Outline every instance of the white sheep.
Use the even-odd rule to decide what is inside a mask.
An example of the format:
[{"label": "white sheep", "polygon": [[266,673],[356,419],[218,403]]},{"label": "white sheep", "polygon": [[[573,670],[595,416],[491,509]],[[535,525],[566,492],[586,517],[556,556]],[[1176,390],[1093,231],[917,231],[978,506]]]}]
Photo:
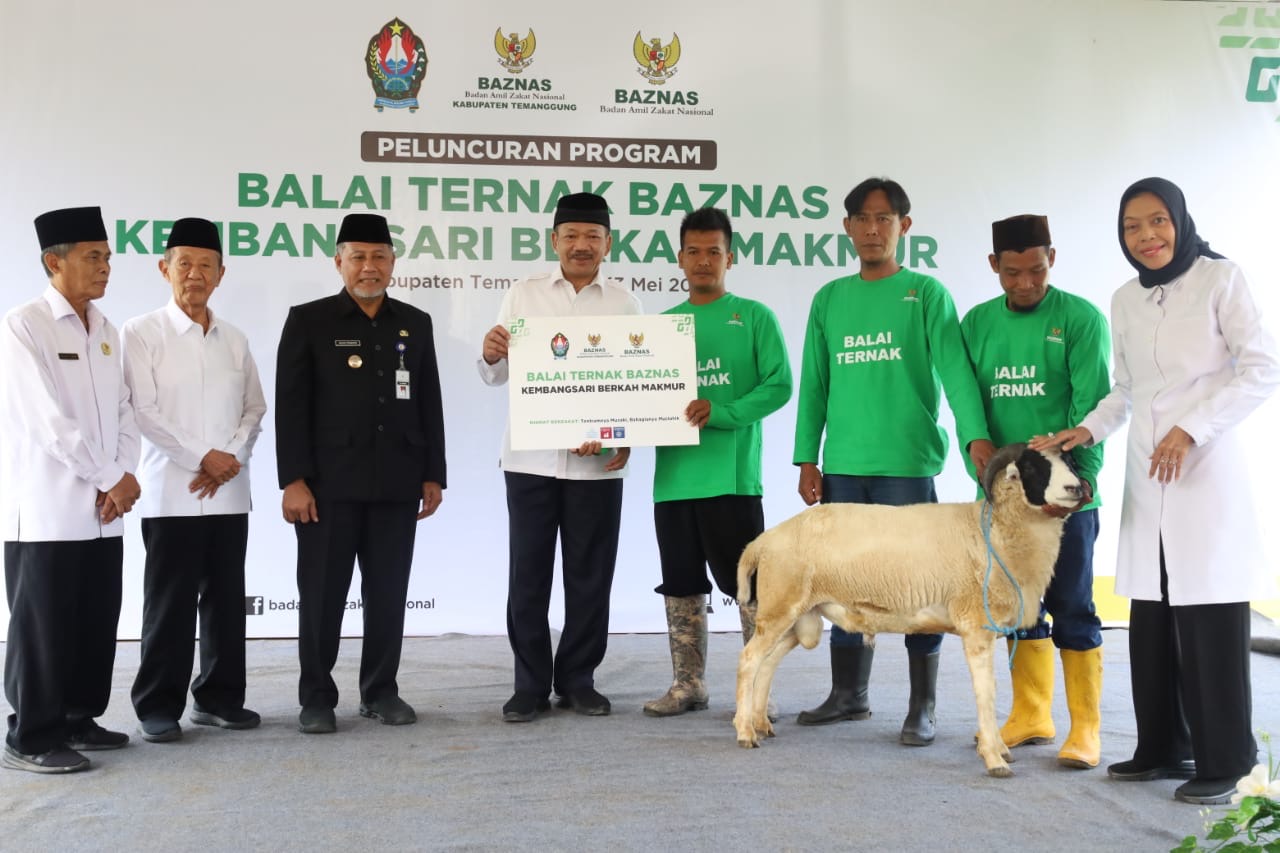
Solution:
[{"label": "white sheep", "polygon": [[[824,617],[850,632],[862,632],[872,644],[876,633],[951,632],[961,637],[974,688],[979,721],[978,752],[991,776],[1010,777],[1009,752],[1001,740],[995,714],[994,648],[999,633],[990,629],[983,588],[988,569],[988,549],[983,530],[984,503],[923,504],[903,507],[842,503],[815,506],[761,534],[743,551],[738,570],[738,588],[746,593],[756,575],[755,598],[758,603],[756,633],[740,655],[734,725],[740,747],[757,747],[762,736],[774,736],[766,711],[771,682],[780,660],[799,643],[810,650],[820,641]],[[1029,627],[1035,623],[1038,603],[1051,578],[1066,516],[1090,500],[1089,488],[1055,450],[1039,452],[1017,443],[998,450],[984,472],[984,491],[990,498],[990,543],[1021,588],[1022,612],[1016,591],[993,558],[987,600],[996,627]]]}]

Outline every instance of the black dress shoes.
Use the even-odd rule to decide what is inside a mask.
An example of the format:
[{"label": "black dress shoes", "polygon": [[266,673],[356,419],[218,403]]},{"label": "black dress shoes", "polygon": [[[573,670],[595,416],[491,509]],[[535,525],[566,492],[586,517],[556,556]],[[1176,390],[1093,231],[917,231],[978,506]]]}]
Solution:
[{"label": "black dress shoes", "polygon": [[566,695],[560,697],[557,704],[561,708],[570,708],[579,714],[590,716],[600,716],[609,715],[611,711],[611,705],[608,699],[591,687],[572,690]]},{"label": "black dress shoes", "polygon": [[503,721],[508,722],[530,722],[540,713],[550,709],[550,703],[546,697],[523,691],[516,691],[503,707]]}]

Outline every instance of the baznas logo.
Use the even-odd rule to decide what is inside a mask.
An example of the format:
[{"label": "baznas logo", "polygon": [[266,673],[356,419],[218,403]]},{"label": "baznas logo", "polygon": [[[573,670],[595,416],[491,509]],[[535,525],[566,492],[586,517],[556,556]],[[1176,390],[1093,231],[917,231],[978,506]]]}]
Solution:
[{"label": "baznas logo", "polygon": [[522,41],[518,36],[518,32],[513,32],[508,35],[504,35],[500,26],[495,33],[494,47],[499,57],[499,63],[509,72],[515,74],[521,73],[532,61],[532,55],[536,49],[536,40],[533,31],[529,30],[527,35]]},{"label": "baznas logo", "polygon": [[567,355],[570,345],[568,338],[562,333],[557,333],[551,340],[550,344],[553,355],[556,359],[563,359]]},{"label": "baznas logo", "polygon": [[633,45],[633,55],[640,67],[637,71],[653,85],[663,85],[675,72],[674,67],[680,59],[681,51],[678,35],[674,34],[670,43],[663,46],[660,38],[653,37],[647,45],[638,30]]},{"label": "baznas logo", "polygon": [[632,346],[638,348],[644,343],[644,333],[629,333],[629,339]]},{"label": "baznas logo", "polygon": [[589,344],[593,347],[599,346],[602,339],[602,335],[598,334],[589,333],[587,337],[588,337]]},{"label": "baznas logo", "polygon": [[400,18],[394,18],[370,39],[366,59],[366,69],[376,96],[374,106],[380,113],[385,107],[407,108],[413,113],[419,106],[417,95],[424,79],[428,61],[423,41]]}]

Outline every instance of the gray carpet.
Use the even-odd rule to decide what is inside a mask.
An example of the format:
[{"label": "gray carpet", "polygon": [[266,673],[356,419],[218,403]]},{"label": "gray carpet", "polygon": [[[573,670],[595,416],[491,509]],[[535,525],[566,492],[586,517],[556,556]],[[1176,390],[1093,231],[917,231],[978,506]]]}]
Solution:
[{"label": "gray carpet", "polygon": [[[359,641],[345,640],[336,675],[342,694],[336,736],[303,736],[296,732],[295,646],[290,641],[250,641],[249,704],[265,717],[261,729],[235,733],[187,725],[182,742],[152,745],[139,741],[127,694],[137,663],[137,643],[120,644],[113,701],[102,722],[134,733],[134,743],[117,752],[93,753],[94,769],[63,778],[0,770],[0,846],[5,850],[354,850],[358,849],[563,850],[608,849],[954,851],[1017,850],[1166,850],[1204,825],[1200,809],[1171,800],[1176,782],[1117,783],[1102,770],[1070,771],[1057,767],[1055,746],[1019,747],[1013,780],[987,778],[973,747],[976,713],[958,639],[947,637],[940,670],[938,741],[928,749],[899,746],[897,736],[907,699],[906,655],[898,635],[881,638],[872,679],[872,719],[819,728],[798,728],[793,715],[823,698],[828,684],[827,649],[792,652],[779,669],[774,696],[783,714],[775,738],[756,751],[737,748],[731,723],[738,636],[713,635],[710,646],[711,709],[675,718],[654,720],[641,714],[641,703],[662,693],[671,678],[664,635],[614,635],[596,683],[614,704],[613,716],[591,719],[556,710],[531,724],[503,724],[498,710],[510,693],[511,655],[504,637],[450,636],[406,640],[401,692],[420,712],[417,726],[386,728],[355,713]],[[1126,633],[1116,629],[1105,634],[1104,763],[1128,758],[1134,746]],[[1280,735],[1280,658],[1253,655],[1255,725]],[[1055,716],[1061,743],[1068,726],[1059,670]],[[1000,668],[1000,716],[1008,710],[1008,677]]]}]

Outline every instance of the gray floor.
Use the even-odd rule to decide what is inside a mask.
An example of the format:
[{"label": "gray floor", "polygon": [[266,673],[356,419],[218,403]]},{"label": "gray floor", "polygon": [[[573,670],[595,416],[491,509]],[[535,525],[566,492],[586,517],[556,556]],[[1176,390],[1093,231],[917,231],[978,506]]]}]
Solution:
[{"label": "gray floor", "polygon": [[[234,733],[186,725],[186,738],[172,745],[135,742],[122,751],[93,754],[94,769],[63,778],[0,770],[0,847],[7,851],[88,850],[604,849],[964,851],[997,850],[1166,850],[1204,825],[1200,809],[1172,801],[1174,782],[1116,783],[1103,772],[1058,769],[1053,746],[1017,748],[1014,779],[987,778],[971,744],[977,715],[957,638],[946,639],[939,683],[938,741],[930,748],[901,747],[896,740],[907,698],[906,657],[899,636],[882,637],[872,680],[873,718],[821,728],[796,727],[794,713],[821,700],[828,684],[827,650],[793,652],[780,666],[774,696],[784,715],[775,738],[756,751],[737,748],[731,724],[734,674],[740,639],[730,634],[711,637],[711,709],[663,721],[644,717],[639,706],[665,689],[670,677],[665,636],[614,635],[596,685],[614,701],[613,716],[589,719],[558,710],[528,725],[503,724],[498,711],[510,692],[510,654],[504,637],[451,636],[406,640],[400,687],[421,716],[418,725],[393,729],[359,718],[354,707],[359,641],[345,640],[336,676],[343,692],[336,736],[303,736],[296,732],[294,644],[283,641],[250,641],[249,704],[265,717],[261,729]],[[1128,758],[1134,745],[1125,631],[1106,632],[1103,713],[1103,763]],[[1280,658],[1253,655],[1255,723],[1262,730],[1280,733]],[[103,723],[135,732],[128,691],[137,664],[138,644],[123,643],[118,654],[114,697]],[[1068,724],[1059,675],[1055,717],[1062,740]],[[1000,671],[1000,710],[1008,710],[1007,672]]]}]

